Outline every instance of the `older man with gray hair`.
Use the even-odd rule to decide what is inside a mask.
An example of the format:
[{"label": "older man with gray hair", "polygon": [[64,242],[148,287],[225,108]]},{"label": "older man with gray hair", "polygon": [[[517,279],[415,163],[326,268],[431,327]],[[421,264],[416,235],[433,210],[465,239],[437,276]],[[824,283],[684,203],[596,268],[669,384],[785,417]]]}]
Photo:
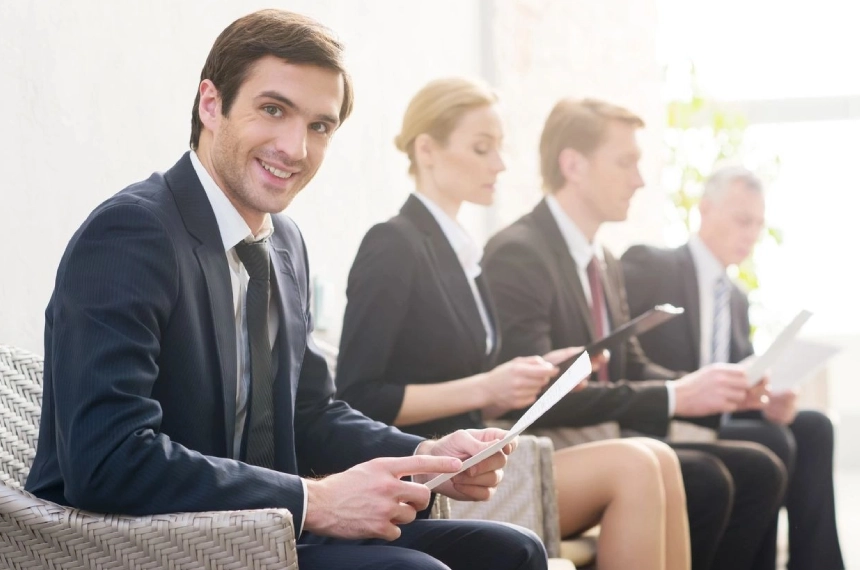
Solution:
[{"label": "older man with gray hair", "polygon": [[[754,353],[750,339],[749,304],[746,294],[727,276],[726,268],[742,262],[751,255],[765,225],[765,205],[763,183],[753,172],[740,166],[725,166],[715,171],[705,183],[699,208],[701,223],[698,233],[691,236],[687,244],[675,249],[664,249],[641,245],[631,247],[622,258],[631,317],[640,314],[660,303],[668,303],[685,308],[684,316],[639,337],[643,349],[651,360],[669,369],[691,371],[715,362],[738,362]],[[835,520],[833,474],[833,425],[826,415],[813,411],[797,411],[797,391],[790,390],[770,394],[769,403],[760,411],[710,417],[709,424],[720,439],[755,441],[765,445],[781,458],[789,475],[789,485],[785,500],[789,521],[789,570],[817,569],[844,569]],[[776,559],[776,522],[774,518],[769,538],[763,542],[755,568],[774,568]]]}]

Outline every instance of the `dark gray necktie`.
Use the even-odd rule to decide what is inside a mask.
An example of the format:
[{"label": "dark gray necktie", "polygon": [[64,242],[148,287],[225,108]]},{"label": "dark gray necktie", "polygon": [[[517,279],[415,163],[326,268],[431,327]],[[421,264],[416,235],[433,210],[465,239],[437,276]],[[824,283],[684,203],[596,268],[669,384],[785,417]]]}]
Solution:
[{"label": "dark gray necktie", "polygon": [[246,463],[269,468],[274,467],[273,384],[272,352],[268,331],[268,310],[270,286],[270,262],[267,244],[263,241],[250,243],[243,241],[236,245],[236,251],[250,276],[246,298],[246,313],[250,352],[251,374],[251,392],[249,433],[247,439]]}]

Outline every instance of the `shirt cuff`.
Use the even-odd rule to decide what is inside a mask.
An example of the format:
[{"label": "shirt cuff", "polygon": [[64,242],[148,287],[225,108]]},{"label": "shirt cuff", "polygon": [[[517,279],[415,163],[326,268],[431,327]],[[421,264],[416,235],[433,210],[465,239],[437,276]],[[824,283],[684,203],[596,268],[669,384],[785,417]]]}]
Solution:
[{"label": "shirt cuff", "polygon": [[670,380],[665,383],[667,389],[668,403],[668,417],[670,418],[674,417],[675,413],[675,391],[676,387]]},{"label": "shirt cuff", "polygon": [[298,534],[300,536],[303,531],[305,520],[307,514],[308,504],[308,497],[307,484],[304,478],[300,479],[302,485],[303,491],[303,503],[302,518],[301,523]]}]

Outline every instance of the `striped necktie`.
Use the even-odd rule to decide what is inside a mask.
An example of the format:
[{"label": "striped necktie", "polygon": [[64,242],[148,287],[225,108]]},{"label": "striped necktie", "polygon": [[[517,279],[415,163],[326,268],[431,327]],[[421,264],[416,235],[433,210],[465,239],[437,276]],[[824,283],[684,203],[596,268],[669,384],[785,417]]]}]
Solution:
[{"label": "striped necktie", "polygon": [[731,325],[730,302],[731,285],[726,275],[722,275],[716,282],[714,286],[714,304],[711,345],[711,362],[716,363],[720,362],[724,363],[730,361],[730,329]]}]

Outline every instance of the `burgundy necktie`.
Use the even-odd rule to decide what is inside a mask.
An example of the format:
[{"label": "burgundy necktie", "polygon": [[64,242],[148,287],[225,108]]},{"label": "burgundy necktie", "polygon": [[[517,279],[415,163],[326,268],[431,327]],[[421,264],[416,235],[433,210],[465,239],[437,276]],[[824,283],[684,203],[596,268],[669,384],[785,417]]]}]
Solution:
[{"label": "burgundy necktie", "polygon": [[[596,340],[603,338],[606,334],[603,315],[605,303],[599,261],[596,256],[592,256],[587,268],[588,279],[591,292],[591,316]],[[599,382],[609,382],[608,364],[602,364],[597,373]]]}]

